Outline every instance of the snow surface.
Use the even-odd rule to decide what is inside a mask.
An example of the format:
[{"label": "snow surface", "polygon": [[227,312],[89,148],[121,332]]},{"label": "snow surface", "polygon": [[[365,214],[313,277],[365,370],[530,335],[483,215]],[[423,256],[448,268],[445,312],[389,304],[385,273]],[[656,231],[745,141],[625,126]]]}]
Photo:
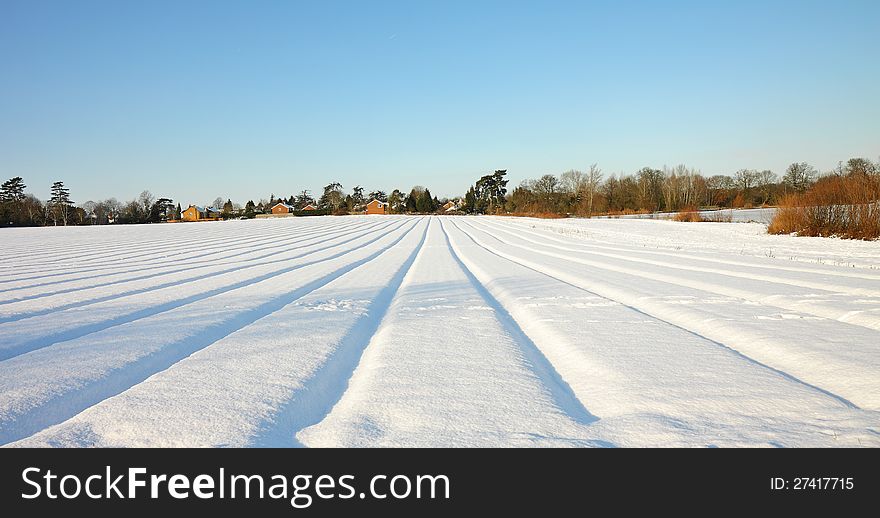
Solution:
[{"label": "snow surface", "polygon": [[880,243],[768,235],[759,223],[683,223],[645,219],[541,220],[528,218],[355,216],[136,226],[4,229],[0,261],[0,445],[30,446],[880,446]]}]

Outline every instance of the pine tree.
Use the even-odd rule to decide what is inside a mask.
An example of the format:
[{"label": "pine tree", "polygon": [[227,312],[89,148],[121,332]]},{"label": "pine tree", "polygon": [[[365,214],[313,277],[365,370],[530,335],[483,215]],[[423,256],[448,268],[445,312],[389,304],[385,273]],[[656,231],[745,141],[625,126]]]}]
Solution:
[{"label": "pine tree", "polygon": [[255,205],[253,201],[249,200],[246,204],[244,211],[244,215],[246,218],[251,219],[255,217]]},{"label": "pine tree", "polygon": [[65,227],[67,225],[72,204],[73,204],[69,197],[69,189],[65,188],[63,182],[57,181],[52,184],[51,190],[50,201],[48,207],[54,225],[57,225],[60,220]]},{"label": "pine tree", "polygon": [[476,208],[476,202],[477,198],[475,193],[475,189],[472,185],[465,195],[463,208],[464,212],[471,214],[475,212]]},{"label": "pine tree", "polygon": [[155,201],[150,208],[147,220],[151,223],[156,223],[166,221],[173,211],[174,207],[172,199],[162,197]]},{"label": "pine tree", "polygon": [[301,210],[308,205],[315,205],[316,203],[309,190],[303,190],[296,196],[295,201],[292,205]]},{"label": "pine tree", "polygon": [[433,199],[428,189],[427,189],[421,193],[416,201],[416,210],[421,213],[431,213],[435,211]]},{"label": "pine tree", "polygon": [[504,177],[508,171],[505,170],[497,170],[492,174],[481,177],[475,184],[475,193],[477,200],[475,204],[475,211],[481,213],[486,211],[491,207],[497,210],[504,206],[506,200],[505,196],[507,192],[506,186],[508,182]]},{"label": "pine tree", "polygon": [[402,193],[399,189],[394,189],[387,199],[391,212],[396,213],[402,212],[404,201],[405,201]]},{"label": "pine tree", "polygon": [[25,197],[24,193],[25,185],[21,177],[15,177],[3,183],[0,187],[0,225],[14,225],[22,223],[22,216],[25,211],[23,209]]},{"label": "pine tree", "polygon": [[331,210],[335,213],[345,202],[345,198],[342,191],[343,185],[337,182],[334,182],[324,187],[322,195],[318,202],[320,209]]},{"label": "pine tree", "polygon": [[21,177],[15,177],[3,183],[0,187],[0,202],[5,203],[21,202],[24,198],[24,190],[26,187]]}]

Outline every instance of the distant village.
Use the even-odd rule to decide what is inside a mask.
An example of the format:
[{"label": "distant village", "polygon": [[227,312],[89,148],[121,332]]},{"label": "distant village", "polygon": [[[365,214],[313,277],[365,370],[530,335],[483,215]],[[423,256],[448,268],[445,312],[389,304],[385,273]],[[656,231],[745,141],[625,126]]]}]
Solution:
[{"label": "distant village", "polygon": [[273,194],[268,202],[261,201],[255,204],[251,200],[243,207],[235,205],[229,200],[221,206],[205,206],[191,205],[187,208],[179,211],[172,208],[168,212],[167,222],[181,222],[215,221],[234,218],[245,219],[279,218],[324,215],[379,215],[411,213],[454,213],[462,209],[462,200],[440,200],[431,196],[428,189],[416,187],[406,197],[396,190],[388,197],[383,191],[375,191],[369,194],[368,201],[363,196],[360,188],[356,187],[352,195],[343,195],[335,189],[326,190],[320,202],[311,199],[307,190],[297,197],[292,196],[288,199],[275,199]]},{"label": "distant village", "polygon": [[253,219],[335,215],[439,214],[460,214],[493,211],[503,207],[506,191],[506,170],[498,170],[478,180],[463,197],[438,199],[424,186],[414,186],[408,193],[395,189],[389,194],[380,190],[368,192],[361,186],[356,186],[348,193],[338,181],[328,184],[317,199],[307,189],[286,198],[273,195],[255,202],[249,199],[244,205],[218,197],[211,203],[203,205],[189,203],[184,206],[168,197],[155,197],[150,191],[143,191],[137,198],[123,204],[114,198],[78,204],[71,199],[70,191],[60,180],[52,185],[48,201],[44,202],[31,193],[25,193],[26,186],[22,177],[11,178],[0,186],[0,226],[49,226],[201,222],[235,219]]}]

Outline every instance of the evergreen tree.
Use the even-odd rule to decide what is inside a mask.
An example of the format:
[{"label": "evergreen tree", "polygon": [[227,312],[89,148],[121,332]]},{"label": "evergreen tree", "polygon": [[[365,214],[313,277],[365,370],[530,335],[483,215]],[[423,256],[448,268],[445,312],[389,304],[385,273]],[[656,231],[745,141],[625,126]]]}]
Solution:
[{"label": "evergreen tree", "polygon": [[24,190],[26,187],[21,177],[15,177],[3,183],[0,187],[0,225],[17,225],[25,223],[23,220],[25,200]]},{"label": "evergreen tree", "polygon": [[404,202],[404,206],[405,212],[410,213],[417,212],[417,200],[418,196],[413,190],[406,198]]},{"label": "evergreen tree", "polygon": [[464,196],[464,202],[463,211],[469,214],[475,213],[476,209],[476,203],[477,199],[474,187],[472,185]]},{"label": "evergreen tree", "polygon": [[297,196],[293,205],[298,209],[301,210],[308,205],[316,205],[316,202],[312,196],[309,190],[302,190]]},{"label": "evergreen tree", "polygon": [[249,200],[246,204],[244,211],[244,217],[248,218],[249,219],[253,219],[255,216],[255,205],[253,201]]},{"label": "evergreen tree", "polygon": [[404,197],[401,191],[397,189],[394,189],[387,199],[389,206],[391,212],[395,213],[399,213],[403,211],[405,207],[404,201]]},{"label": "evergreen tree", "polygon": [[150,223],[156,223],[169,220],[169,216],[173,216],[174,207],[172,199],[161,197],[153,203],[150,208],[147,220]]},{"label": "evergreen tree", "polygon": [[431,213],[435,211],[434,202],[429,190],[425,189],[418,197],[416,201],[416,210],[421,213]]},{"label": "evergreen tree", "polygon": [[342,206],[345,201],[345,198],[342,191],[343,186],[339,182],[334,182],[324,187],[323,193],[318,202],[320,208],[326,210],[337,211]]},{"label": "evergreen tree", "polygon": [[351,201],[354,206],[351,208],[356,208],[360,205],[364,204],[366,200],[364,199],[363,192],[363,187],[359,185],[354,187],[351,197]]},{"label": "evergreen tree", "polygon": [[508,180],[504,178],[507,172],[506,170],[497,170],[492,174],[481,177],[475,184],[475,194],[478,200],[475,206],[475,211],[483,213],[491,207],[497,210],[504,206],[507,191],[506,187]]},{"label": "evergreen tree", "polygon": [[0,202],[5,203],[21,202],[24,198],[24,190],[26,187],[21,177],[15,177],[4,182],[0,188]]},{"label": "evergreen tree", "polygon": [[234,208],[233,204],[230,199],[226,199],[228,200],[223,204],[221,216],[225,220],[230,218],[233,216]]},{"label": "evergreen tree", "polygon": [[66,227],[71,213],[71,208],[73,204],[69,197],[69,189],[65,188],[63,182],[57,181],[52,184],[50,195],[50,201],[48,207],[53,224],[57,226],[59,221]]}]

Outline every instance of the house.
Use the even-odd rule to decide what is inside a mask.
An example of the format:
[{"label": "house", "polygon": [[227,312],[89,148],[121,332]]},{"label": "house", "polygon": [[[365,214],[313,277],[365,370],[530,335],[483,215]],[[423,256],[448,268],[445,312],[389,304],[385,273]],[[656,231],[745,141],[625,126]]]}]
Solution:
[{"label": "house", "polygon": [[208,207],[207,208],[193,205],[191,205],[185,210],[181,212],[181,220],[190,222],[199,221],[215,221],[220,219],[220,210]]},{"label": "house", "polygon": [[284,214],[288,214],[294,211],[294,207],[287,204],[288,203],[280,202],[276,204],[271,208],[271,212],[273,215]]},{"label": "house", "polygon": [[366,206],[366,214],[388,214],[388,203],[373,199]]},{"label": "house", "polygon": [[458,206],[457,203],[456,203],[451,200],[450,201],[446,201],[448,202],[442,206],[442,208],[444,212],[448,212],[453,210],[457,210]]},{"label": "house", "polygon": [[319,210],[317,209],[319,208],[312,204],[308,204],[301,209],[301,210],[306,211],[312,211]]}]

